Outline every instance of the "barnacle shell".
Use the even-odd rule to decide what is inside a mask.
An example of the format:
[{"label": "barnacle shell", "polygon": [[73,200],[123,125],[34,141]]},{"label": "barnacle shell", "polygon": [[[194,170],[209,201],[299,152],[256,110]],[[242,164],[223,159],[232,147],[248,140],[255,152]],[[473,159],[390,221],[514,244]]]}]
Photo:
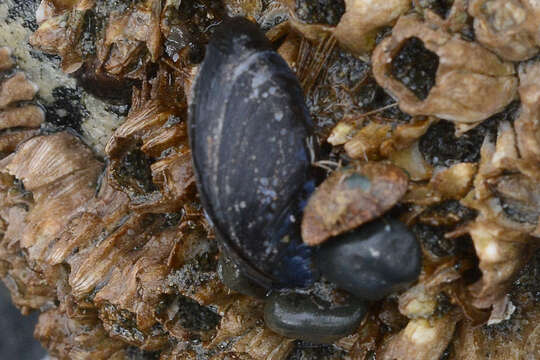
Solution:
[{"label": "barnacle shell", "polygon": [[537,30],[540,25],[540,5],[537,1],[525,0],[472,0],[469,5],[469,12],[474,18],[474,23],[475,33],[479,42],[497,54],[504,59],[514,61],[520,61],[528,59],[534,56],[539,52],[540,40],[540,35]]},{"label": "barnacle shell", "polygon": [[412,184],[402,201],[413,203],[419,205],[430,205],[447,200],[460,200],[468,193],[472,186],[474,177],[478,166],[474,163],[460,163],[447,168],[442,168],[438,169],[427,184],[417,183]]},{"label": "barnacle shell", "polygon": [[285,62],[273,49],[257,26],[237,17],[219,28],[209,46],[194,87],[190,114],[189,131],[196,175],[203,204],[215,227],[222,244],[233,254],[237,254],[234,260],[247,270],[247,274],[266,286],[289,281],[303,284],[309,276],[307,267],[293,271],[285,269],[293,265],[286,253],[294,254],[300,243],[295,230],[298,226],[298,211],[304,187],[309,180],[310,166],[310,149],[307,143],[310,133],[310,120],[298,81]]},{"label": "barnacle shell", "polygon": [[[539,164],[534,154],[537,150],[536,143],[535,119],[537,115],[537,87],[534,83],[538,77],[538,64],[524,65],[520,74],[522,85],[519,92],[523,100],[521,112],[513,127],[509,122],[500,122],[496,143],[486,137],[481,150],[481,159],[479,169],[474,181],[474,188],[462,202],[466,205],[479,210],[479,215],[475,221],[467,226],[475,247],[480,262],[479,266],[484,276],[469,288],[474,299],[473,304],[479,308],[487,308],[503,302],[507,289],[526,260],[535,241],[533,237],[538,237],[540,206],[538,190],[538,178]],[[525,134],[523,129],[528,127],[533,132]]]},{"label": "barnacle shell", "polygon": [[[477,44],[465,41],[440,29],[433,28],[427,23],[423,22],[415,15],[402,16],[392,31],[392,36],[382,41],[376,48],[372,56],[374,76],[378,83],[397,99],[401,110],[412,115],[431,115],[454,122],[458,133],[468,130],[495,113],[499,112],[515,98],[518,84],[513,64],[500,61],[497,56]],[[439,64],[436,75],[435,84],[425,100],[421,100],[402,83],[391,75],[390,69],[393,59],[401,49],[405,41],[414,37],[422,40],[425,47],[439,57]]]},{"label": "barnacle shell", "polygon": [[345,0],[346,10],[339,23],[333,32],[333,34],[340,44],[356,55],[364,54],[375,46],[375,35],[377,30],[382,27],[392,23],[411,8],[411,0],[392,0],[383,2],[367,0]]},{"label": "barnacle shell", "polygon": [[101,64],[106,71],[112,74],[120,74],[131,64],[137,59],[142,47],[146,47],[153,62],[156,62],[161,50],[161,37],[160,22],[162,6],[161,1],[151,0],[147,0],[129,9],[127,13],[117,14],[111,14],[108,24],[103,42],[98,51],[98,58]]},{"label": "barnacle shell", "polygon": [[377,160],[381,158],[390,157],[396,152],[403,151],[410,148],[428,129],[430,125],[437,120],[433,117],[424,118],[420,117],[414,119],[409,123],[395,125],[387,121],[380,121],[374,119],[361,128],[354,119],[348,119],[341,121],[335,126],[327,140],[330,143],[335,146],[344,144],[344,149],[349,157],[354,159],[369,160]]},{"label": "barnacle shell", "polygon": [[514,127],[516,134],[517,145],[521,158],[527,162],[536,163],[540,162],[540,91],[540,87],[537,82],[540,77],[540,66],[538,63],[522,64],[519,69],[520,85],[519,92],[521,101],[523,105],[519,117],[515,120]]},{"label": "barnacle shell", "polygon": [[335,236],[355,228],[381,215],[392,207],[406,192],[408,181],[407,175],[399,168],[393,165],[384,163],[370,162],[366,163],[359,163],[349,167],[338,169],[320,185],[310,199],[304,211],[302,222],[302,240],[309,245],[318,245],[331,236]]},{"label": "barnacle shell", "polygon": [[449,4],[445,2],[433,1],[427,0],[429,1],[414,1],[416,10],[422,13],[426,21],[444,29],[449,32],[454,33],[460,32],[466,29],[470,19],[467,12],[468,0],[454,0],[451,5],[450,9],[448,9],[445,15],[438,13],[428,6],[432,4],[436,6],[438,5],[443,7]]},{"label": "barnacle shell", "polygon": [[25,73],[19,72],[13,76],[0,84],[0,109],[4,109],[9,106],[17,102],[32,100],[39,88],[33,83],[27,79]]},{"label": "barnacle shell", "polygon": [[46,52],[62,56],[62,70],[67,73],[72,73],[78,70],[83,64],[82,52],[79,43],[83,28],[85,13],[89,10],[94,7],[94,1],[90,0],[72,1],[42,0],[36,16],[37,20],[40,25],[37,31],[30,37],[29,41],[31,45]]},{"label": "barnacle shell", "polygon": [[[43,110],[38,106],[30,103],[38,91],[38,86],[27,78],[23,72],[15,72],[15,74],[6,76],[4,80],[0,82],[0,130],[4,130],[0,135],[0,158],[14,151],[19,144],[37,135],[38,129],[45,120],[45,115]],[[0,71],[10,70],[15,66],[9,47],[0,48]]]},{"label": "barnacle shell", "polygon": [[411,8],[411,0],[394,0],[382,2],[367,0],[345,0],[345,12],[336,26],[324,24],[308,24],[303,22],[294,15],[296,4],[296,0],[285,0],[289,7],[291,15],[290,19],[291,25],[299,31],[302,35],[311,40],[321,40],[331,35],[335,37],[339,44],[358,56],[364,55],[375,47],[375,39],[377,31],[382,27],[392,23]]},{"label": "barnacle shell", "polygon": [[459,320],[459,316],[452,314],[448,314],[442,318],[427,320],[423,319],[411,320],[405,328],[398,334],[391,338],[382,351],[377,357],[386,360],[392,360],[396,359],[405,360],[427,360],[436,359],[440,357],[448,345],[453,335],[456,324]]}]

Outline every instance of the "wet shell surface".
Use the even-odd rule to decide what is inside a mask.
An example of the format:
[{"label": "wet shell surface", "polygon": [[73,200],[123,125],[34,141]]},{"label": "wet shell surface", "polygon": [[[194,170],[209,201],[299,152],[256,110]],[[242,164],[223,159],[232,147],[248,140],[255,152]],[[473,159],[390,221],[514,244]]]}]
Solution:
[{"label": "wet shell surface", "polygon": [[300,237],[300,211],[310,188],[311,150],[309,146],[311,121],[298,80],[285,62],[273,49],[271,45],[256,25],[244,19],[234,18],[221,25],[208,45],[207,52],[194,86],[189,118],[189,134],[200,196],[205,209],[215,228],[219,241],[246,275],[266,287],[290,285],[305,286],[311,281],[311,271],[309,264],[310,250],[302,244]]}]

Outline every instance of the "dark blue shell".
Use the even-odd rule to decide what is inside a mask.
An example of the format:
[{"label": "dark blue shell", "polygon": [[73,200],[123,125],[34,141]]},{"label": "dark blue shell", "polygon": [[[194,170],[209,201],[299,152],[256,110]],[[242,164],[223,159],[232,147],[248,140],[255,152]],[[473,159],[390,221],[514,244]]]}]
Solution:
[{"label": "dark blue shell", "polygon": [[305,200],[314,187],[311,177],[311,153],[309,142],[311,134],[311,120],[305,104],[303,93],[297,79],[286,63],[273,49],[270,43],[256,25],[244,19],[236,18],[224,22],[216,31],[207,48],[206,55],[194,85],[189,117],[189,133],[200,197],[207,214],[214,224],[220,243],[248,277],[267,287],[306,286],[312,281],[311,250],[301,242],[299,230],[302,210]]}]

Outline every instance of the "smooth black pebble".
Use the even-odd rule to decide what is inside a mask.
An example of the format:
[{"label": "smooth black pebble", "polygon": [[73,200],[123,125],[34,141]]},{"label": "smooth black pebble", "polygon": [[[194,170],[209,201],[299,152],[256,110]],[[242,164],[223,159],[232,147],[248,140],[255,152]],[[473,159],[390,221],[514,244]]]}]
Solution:
[{"label": "smooth black pebble", "polygon": [[383,218],[367,224],[351,232],[329,240],[321,246],[316,256],[316,263],[322,275],[330,281],[360,298],[368,300],[379,300],[393,292],[401,289],[418,279],[421,268],[421,250],[419,242],[408,228],[398,220]]},{"label": "smooth black pebble", "polygon": [[346,303],[338,305],[332,304],[313,295],[295,292],[287,292],[283,293],[274,293],[267,298],[264,310],[264,317],[266,325],[275,332],[286,337],[317,343],[331,343],[356,331],[367,311],[367,307],[364,302],[351,296]]}]

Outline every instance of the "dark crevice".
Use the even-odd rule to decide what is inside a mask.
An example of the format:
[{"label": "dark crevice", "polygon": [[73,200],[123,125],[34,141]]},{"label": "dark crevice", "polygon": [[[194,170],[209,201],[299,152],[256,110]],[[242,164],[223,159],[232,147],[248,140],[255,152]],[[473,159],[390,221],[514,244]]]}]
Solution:
[{"label": "dark crevice", "polygon": [[344,0],[296,0],[296,16],[303,21],[310,24],[325,24],[334,26],[338,24],[345,11],[345,5]]},{"label": "dark crevice", "polygon": [[420,138],[420,150],[426,160],[435,166],[450,166],[460,162],[476,162],[480,160],[480,149],[486,136],[496,139],[498,123],[502,121],[506,121],[513,122],[519,111],[520,105],[520,101],[515,101],[510,104],[501,112],[496,114],[484,121],[479,125],[458,137],[455,136],[455,128],[452,123],[445,121],[441,121],[431,126],[426,133]]},{"label": "dark crevice", "polygon": [[431,89],[435,84],[436,74],[439,63],[439,59],[437,55],[425,47],[423,42],[419,38],[413,37],[405,41],[402,48],[394,58],[391,64],[391,72],[394,77],[400,81],[421,100],[425,100],[428,96]]},{"label": "dark crevice", "polygon": [[452,7],[454,0],[427,0],[426,3],[425,8],[430,9],[436,13],[444,19],[446,19],[448,16]]},{"label": "dark crevice", "polygon": [[54,102],[45,104],[46,116],[46,122],[56,131],[61,131],[67,129],[71,129],[80,135],[82,131],[81,126],[82,119],[87,115],[87,110],[81,102],[81,94],[80,90],[66,87],[56,87],[52,92]]}]

